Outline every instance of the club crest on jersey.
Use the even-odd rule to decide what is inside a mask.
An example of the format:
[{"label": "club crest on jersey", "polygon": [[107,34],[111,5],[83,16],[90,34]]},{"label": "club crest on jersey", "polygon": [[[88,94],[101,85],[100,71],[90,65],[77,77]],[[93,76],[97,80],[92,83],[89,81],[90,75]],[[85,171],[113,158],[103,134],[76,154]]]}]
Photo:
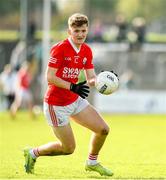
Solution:
[{"label": "club crest on jersey", "polygon": [[83,65],[85,65],[87,61],[87,58],[85,56],[83,59]]}]

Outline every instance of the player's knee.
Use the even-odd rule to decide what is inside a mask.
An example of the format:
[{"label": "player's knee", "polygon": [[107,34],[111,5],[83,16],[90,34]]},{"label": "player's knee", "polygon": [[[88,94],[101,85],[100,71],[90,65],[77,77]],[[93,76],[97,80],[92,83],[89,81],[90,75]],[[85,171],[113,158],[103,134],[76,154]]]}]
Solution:
[{"label": "player's knee", "polygon": [[65,155],[69,155],[73,153],[74,153],[75,147],[75,145],[69,145],[71,146],[64,147],[63,151]]},{"label": "player's knee", "polygon": [[103,135],[108,135],[110,130],[108,126],[106,126],[102,128],[100,134]]}]

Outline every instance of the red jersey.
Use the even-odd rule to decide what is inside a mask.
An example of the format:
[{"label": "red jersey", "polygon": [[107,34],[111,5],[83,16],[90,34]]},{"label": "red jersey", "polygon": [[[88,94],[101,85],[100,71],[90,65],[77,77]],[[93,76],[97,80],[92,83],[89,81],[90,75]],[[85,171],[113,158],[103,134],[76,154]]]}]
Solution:
[{"label": "red jersey", "polygon": [[[79,50],[77,49],[70,39],[70,38],[67,39],[55,45],[51,48],[50,57],[49,61],[48,62],[48,66],[53,68],[57,68],[56,76],[59,77],[64,80],[73,83],[77,83],[79,74],[82,69],[90,69],[94,68],[94,66],[92,62],[92,52],[89,46],[85,43],[82,44]],[[49,104],[53,105],[64,106],[73,103],[78,97],[78,95],[69,90],[63,88],[57,87],[58,86],[52,84],[48,84],[48,88],[45,95],[44,100],[46,102]]]},{"label": "red jersey", "polygon": [[21,69],[18,73],[18,79],[20,88],[25,89],[29,89],[31,81],[31,74],[30,76],[29,72],[25,71],[27,70]]}]

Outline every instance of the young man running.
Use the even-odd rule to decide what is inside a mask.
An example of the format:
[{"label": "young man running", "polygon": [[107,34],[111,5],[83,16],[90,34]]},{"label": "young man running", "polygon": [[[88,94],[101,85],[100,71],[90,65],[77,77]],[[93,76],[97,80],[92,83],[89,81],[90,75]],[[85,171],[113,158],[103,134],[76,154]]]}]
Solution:
[{"label": "young man running", "polygon": [[[85,43],[84,43],[88,33],[88,28],[89,24],[87,16],[77,13],[68,18],[68,30],[69,38],[57,44],[52,47],[46,73],[48,84],[48,88],[45,95],[44,102],[44,113],[49,124],[52,128],[55,135],[59,141],[53,142],[33,148],[27,148],[24,150],[25,162],[25,169],[27,173],[34,173],[34,167],[36,160],[39,156],[47,156],[68,155],[73,153],[75,148],[75,139],[70,125],[69,118],[70,117],[79,124],[87,128],[93,132],[91,138],[89,149],[89,154],[85,166],[85,170],[98,172],[100,175],[111,176],[114,174],[109,170],[98,163],[97,159],[100,151],[109,132],[109,127],[95,109],[84,99],[88,96],[89,90],[89,86],[94,86],[96,77],[92,60],[92,52],[90,47]],[[79,72],[84,68],[87,82],[77,83]]]}]

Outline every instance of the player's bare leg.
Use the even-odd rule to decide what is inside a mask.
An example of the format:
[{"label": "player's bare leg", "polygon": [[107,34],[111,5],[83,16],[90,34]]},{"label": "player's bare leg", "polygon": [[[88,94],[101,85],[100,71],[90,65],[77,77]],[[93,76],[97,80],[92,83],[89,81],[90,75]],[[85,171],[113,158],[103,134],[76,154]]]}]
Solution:
[{"label": "player's bare leg", "polygon": [[102,118],[96,111],[93,107],[89,105],[89,106],[84,109],[84,110],[77,114],[73,116],[72,115],[73,120],[80,124],[81,125],[93,131],[94,133],[92,135],[90,145],[90,150],[89,148],[90,153],[94,154],[98,154],[100,150],[103,145],[106,138],[109,132],[109,128],[107,124],[106,124]]},{"label": "player's bare leg", "polygon": [[27,148],[24,150],[25,162],[25,169],[27,173],[34,173],[34,167],[36,160],[37,157],[42,156],[49,156],[64,155],[68,155],[73,153],[75,149],[75,141],[74,137],[70,124],[67,125],[62,127],[53,127],[53,131],[56,136],[59,140],[60,141],[52,142],[48,143],[35,148]]},{"label": "player's bare leg", "polygon": [[34,112],[33,109],[34,105],[32,100],[29,100],[27,103],[27,105],[29,112],[31,118],[34,119],[36,117]]},{"label": "player's bare leg", "polygon": [[10,108],[10,114],[12,118],[15,118],[16,116],[16,114],[21,104],[21,98],[16,96],[16,97]]},{"label": "player's bare leg", "polygon": [[40,156],[51,155],[49,156],[60,155],[65,155],[73,153],[75,149],[75,141],[74,137],[70,124],[67,125],[62,127],[53,127],[53,129],[55,136],[60,140],[56,142],[51,142],[49,143],[38,147],[38,151],[40,155]]},{"label": "player's bare leg", "polygon": [[73,120],[80,124],[81,125],[93,131],[93,133],[91,137],[89,149],[89,156],[85,169],[91,171],[95,171],[101,174],[102,175],[112,176],[113,174],[110,170],[103,167],[97,162],[97,158],[100,151],[102,147],[109,132],[109,128],[108,126],[99,114],[93,107],[89,105],[89,106],[79,113],[73,116],[72,115]]}]

